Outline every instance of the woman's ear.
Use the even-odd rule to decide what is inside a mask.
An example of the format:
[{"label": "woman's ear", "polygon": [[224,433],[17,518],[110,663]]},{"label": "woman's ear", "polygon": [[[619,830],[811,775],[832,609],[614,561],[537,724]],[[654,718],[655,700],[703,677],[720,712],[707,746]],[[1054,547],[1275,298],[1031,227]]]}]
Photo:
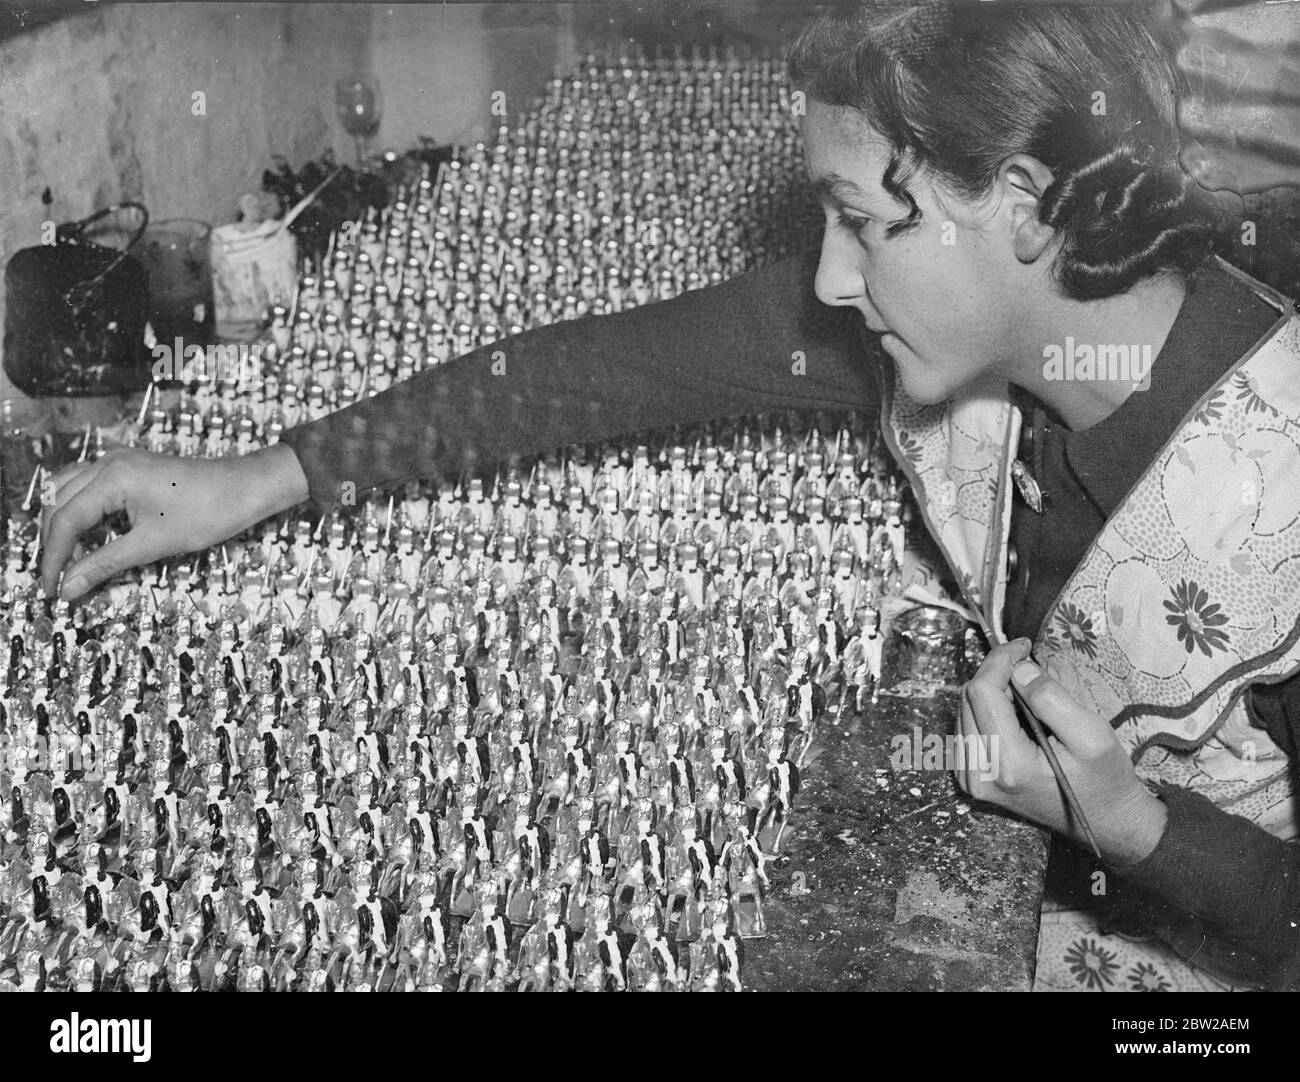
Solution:
[{"label": "woman's ear", "polygon": [[1038,159],[1026,154],[1017,154],[1004,160],[998,170],[995,182],[1001,196],[1001,208],[1004,213],[1014,254],[1021,263],[1030,264],[1041,258],[1048,249],[1055,235],[1055,230],[1041,222],[1038,217],[1038,209],[1043,194],[1053,181],[1051,170]]}]

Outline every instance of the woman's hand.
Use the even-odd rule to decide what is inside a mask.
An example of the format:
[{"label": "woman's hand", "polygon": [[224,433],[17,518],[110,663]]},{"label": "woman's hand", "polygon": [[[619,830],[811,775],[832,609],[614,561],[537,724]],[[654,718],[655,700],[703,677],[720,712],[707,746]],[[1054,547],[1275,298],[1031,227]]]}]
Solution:
[{"label": "woman's hand", "polygon": [[1009,684],[1011,680],[1044,726],[1107,863],[1121,867],[1136,863],[1152,853],[1164,830],[1167,809],[1138,779],[1130,758],[1107,721],[1074,701],[1062,686],[1029,660],[1030,641],[1019,639],[991,650],[975,677],[963,689],[959,725],[960,736],[996,741],[996,754],[980,756],[987,763],[996,764],[996,777],[987,777],[968,756],[968,768],[957,773],[959,785],[972,796],[1005,809],[1085,845],[1084,835],[1073,819],[1045,753],[1021,727]]},{"label": "woman's hand", "polygon": [[[124,570],[167,557],[212,546],[308,498],[307,480],[291,448],[278,444],[246,456],[209,459],[170,456],[125,449],[113,450],[98,460],[74,466],[54,478],[54,510],[43,513],[41,573],[46,593],[53,595],[64,573],[60,595],[70,601]],[[132,525],[130,531],[97,550],[72,560],[79,536],[117,512],[124,512]]]}]

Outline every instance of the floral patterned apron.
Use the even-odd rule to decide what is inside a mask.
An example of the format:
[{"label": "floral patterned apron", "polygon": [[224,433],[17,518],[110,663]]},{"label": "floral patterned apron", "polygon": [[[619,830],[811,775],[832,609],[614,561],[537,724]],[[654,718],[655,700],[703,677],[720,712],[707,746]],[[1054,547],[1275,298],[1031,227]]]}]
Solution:
[{"label": "floral patterned apron", "polygon": [[[1111,721],[1144,780],[1192,788],[1223,808],[1287,839],[1296,835],[1290,764],[1265,731],[1250,724],[1244,693],[1251,683],[1283,680],[1300,668],[1300,322],[1290,301],[1223,262],[1219,263],[1279,311],[1278,321],[1198,402],[1104,526],[1041,623],[1033,655],[1076,699]],[[885,437],[911,481],[926,524],[957,576],[968,604],[992,642],[1002,642],[1012,490],[1011,467],[1022,421],[1004,386],[976,387],[943,404],[921,407],[893,388],[887,371],[883,407]],[[1157,990],[1231,986],[1186,963],[1157,939],[1140,940],[1101,933],[1091,913],[1044,911],[1036,988],[1110,990]]]}]

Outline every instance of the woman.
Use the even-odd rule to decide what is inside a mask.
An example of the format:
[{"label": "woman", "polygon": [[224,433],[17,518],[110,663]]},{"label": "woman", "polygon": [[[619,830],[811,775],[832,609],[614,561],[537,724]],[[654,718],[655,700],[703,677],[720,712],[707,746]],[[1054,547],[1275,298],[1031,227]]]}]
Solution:
[{"label": "woman", "polygon": [[[1300,701],[1296,685],[1255,698],[1249,685],[1282,681],[1300,666],[1300,533],[1296,533],[1297,327],[1289,302],[1204,257],[1210,227],[1177,163],[1174,80],[1156,42],[1127,14],[1022,11],[997,20],[935,8],[830,21],[804,35],[791,60],[793,80],[810,98],[802,133],[812,176],[829,214],[816,288],[824,303],[857,308],[895,364],[884,390],[885,427],[934,533],[990,638],[1028,637],[994,651],[963,697],[961,731],[1000,740],[1000,778],[963,777],[970,793],[1082,842],[1043,752],[1021,732],[1007,684],[1013,680],[1051,730],[1108,868],[1180,912],[1158,915],[1161,933],[1189,955],[1199,947],[1220,972],[1285,984],[1294,979],[1295,854],[1264,831],[1292,832],[1289,748]],[[1084,921],[1061,919],[1076,939],[1067,963],[1097,988],[1124,974],[1138,985],[1191,986],[1197,979],[1175,961],[1080,936]],[[1039,983],[1061,981],[1050,947],[1040,955]],[[1008,530],[1017,547],[1018,576],[1009,576],[1002,538]],[[1058,363],[1068,351],[1090,362],[1071,373]]]},{"label": "woman", "polygon": [[[1286,388],[1300,357],[1290,303],[1207,256],[1211,222],[1177,163],[1176,80],[1160,44],[1137,15],[1112,9],[929,5],[833,14],[806,30],[792,54],[791,76],[809,170],[827,216],[818,266],[800,259],[650,308],[538,330],[467,356],[287,436],[283,444],[247,458],[206,462],[118,452],[61,478],[42,571],[54,589],[78,534],[115,510],[129,513],[131,533],[69,566],[62,593],[74,597],[122,567],[216,542],[309,497],[327,507],[351,489],[490,468],[510,455],[721,416],[784,408],[882,408],[883,429],[972,612],[997,646],[963,695],[962,731],[1000,740],[998,779],[961,778],[969,792],[1080,842],[1043,753],[1019,729],[1009,686],[1013,680],[1050,731],[1104,859],[1058,878],[1065,893],[1111,901],[1135,891],[1163,937],[1229,979],[1281,987],[1300,981],[1300,861],[1289,845],[1291,760],[1300,696],[1288,678],[1300,665],[1300,552],[1293,475],[1300,462],[1300,400]],[[1084,931],[1068,958],[1045,933],[1040,985],[1192,987],[1208,978],[1153,945],[1142,959]]]}]

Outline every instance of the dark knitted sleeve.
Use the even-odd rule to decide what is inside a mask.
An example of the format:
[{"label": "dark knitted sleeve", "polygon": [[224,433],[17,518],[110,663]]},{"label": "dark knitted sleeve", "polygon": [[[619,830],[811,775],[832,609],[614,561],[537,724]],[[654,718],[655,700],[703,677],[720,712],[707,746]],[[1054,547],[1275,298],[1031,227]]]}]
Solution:
[{"label": "dark knitted sleeve", "polygon": [[[1123,872],[1123,879],[1131,886],[1156,896],[1202,922],[1207,930],[1235,949],[1234,967],[1274,989],[1300,987],[1300,846],[1279,839],[1243,817],[1230,814],[1197,793],[1168,786],[1158,793],[1168,809],[1168,823],[1159,845],[1145,860]],[[1300,676],[1275,685],[1250,688],[1251,714],[1287,753],[1293,754],[1300,725]]]},{"label": "dark knitted sleeve", "polygon": [[813,292],[815,250],[718,285],[621,313],[551,325],[489,345],[421,373],[379,395],[286,433],[282,440],[294,450],[308,478],[312,500],[324,508],[336,503],[345,482],[360,491],[428,476],[449,477],[486,472],[512,456],[546,452],[562,446],[730,416],[780,409],[878,409],[877,383],[870,368],[880,362],[852,311],[820,305]]}]

